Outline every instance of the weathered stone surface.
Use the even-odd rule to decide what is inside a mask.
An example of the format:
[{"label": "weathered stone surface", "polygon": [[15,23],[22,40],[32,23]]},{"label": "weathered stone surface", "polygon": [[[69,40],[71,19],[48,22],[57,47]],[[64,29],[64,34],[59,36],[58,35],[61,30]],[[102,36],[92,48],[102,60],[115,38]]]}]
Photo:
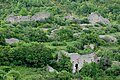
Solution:
[{"label": "weathered stone surface", "polygon": [[88,28],[82,28],[82,30],[87,31],[90,29]]},{"label": "weathered stone surface", "polygon": [[49,36],[48,35],[49,39],[56,40],[57,39],[57,35],[55,34],[61,29],[65,27],[60,27],[52,30],[50,35]]},{"label": "weathered stone surface", "polygon": [[[73,71],[71,72],[75,73],[75,72],[80,70],[83,66],[85,62],[89,63],[93,62],[97,62],[98,59],[94,53],[89,54],[85,55],[80,55],[77,53],[70,53],[69,56],[73,65]],[[78,64],[78,69],[76,71],[76,66],[75,68],[76,64]]]},{"label": "weathered stone surface", "polygon": [[7,22],[15,23],[16,22],[26,21],[30,21],[31,20],[30,16],[9,16],[7,20]]},{"label": "weathered stone surface", "polygon": [[93,24],[80,24],[81,27],[93,26],[95,25]]},{"label": "weathered stone surface", "polygon": [[15,38],[11,38],[9,39],[5,39],[6,43],[11,44],[19,42],[19,40]]},{"label": "weathered stone surface", "polygon": [[82,21],[78,19],[80,18],[76,18],[75,16],[69,15],[64,17],[65,20],[69,20],[80,24],[81,22]]},{"label": "weathered stone surface", "polygon": [[77,19],[73,16],[65,16],[64,19],[67,20],[74,20]]},{"label": "weathered stone surface", "polygon": [[9,16],[6,21],[8,22],[15,23],[23,21],[38,21],[43,20],[50,17],[50,14],[49,13],[45,13],[41,12],[41,13],[36,14],[32,16]]},{"label": "weathered stone surface", "polygon": [[120,62],[118,61],[112,61],[112,64],[119,65],[120,67]]},{"label": "weathered stone surface", "polygon": [[95,47],[95,45],[93,44],[89,44],[91,45],[84,45],[84,49],[91,48],[89,49],[94,49]]},{"label": "weathered stone surface", "polygon": [[80,37],[81,33],[75,33],[74,32],[73,37],[77,38]]},{"label": "weathered stone surface", "polygon": [[[77,53],[69,53],[62,50],[61,53],[62,53],[67,56],[70,57],[70,60],[73,66],[72,67],[72,72],[75,73],[75,72],[80,70],[83,66],[86,61],[88,63],[95,62],[97,63],[100,59],[100,57],[97,57],[96,54],[92,53],[91,54],[81,55]],[[76,70],[76,66],[77,64],[78,68]],[[58,55],[60,56],[60,54]],[[60,59],[60,57],[58,58]]]},{"label": "weathered stone surface", "polygon": [[33,15],[31,18],[31,20],[37,21],[46,19],[50,17],[50,14],[48,13],[38,13],[40,14]]},{"label": "weathered stone surface", "polygon": [[116,42],[117,40],[118,39],[113,36],[107,35],[99,35],[99,38],[104,40],[107,41],[112,42]]},{"label": "weathered stone surface", "polygon": [[51,67],[52,66],[47,65],[47,70],[50,72],[58,72],[56,70]]},{"label": "weathered stone surface", "polygon": [[89,15],[88,19],[90,23],[95,24],[99,22],[103,24],[107,24],[107,25],[111,26],[111,25],[110,21],[106,18],[102,17],[101,15],[94,12],[93,12]]}]

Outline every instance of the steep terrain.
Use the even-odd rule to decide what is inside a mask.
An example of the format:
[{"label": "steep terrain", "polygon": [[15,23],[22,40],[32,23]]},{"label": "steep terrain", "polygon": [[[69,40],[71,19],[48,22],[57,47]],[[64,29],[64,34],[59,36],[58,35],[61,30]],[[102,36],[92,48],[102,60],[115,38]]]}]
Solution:
[{"label": "steep terrain", "polygon": [[0,0],[0,80],[78,80],[76,79],[85,80],[120,80],[120,22],[120,0]]}]

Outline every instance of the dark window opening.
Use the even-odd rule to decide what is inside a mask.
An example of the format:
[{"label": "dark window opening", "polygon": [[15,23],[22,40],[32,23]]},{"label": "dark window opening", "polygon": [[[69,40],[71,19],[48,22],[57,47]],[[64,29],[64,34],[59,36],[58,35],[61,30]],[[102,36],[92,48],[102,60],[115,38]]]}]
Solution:
[{"label": "dark window opening", "polygon": [[100,60],[97,60],[98,63]]},{"label": "dark window opening", "polygon": [[76,71],[78,71],[78,64],[75,64]]}]

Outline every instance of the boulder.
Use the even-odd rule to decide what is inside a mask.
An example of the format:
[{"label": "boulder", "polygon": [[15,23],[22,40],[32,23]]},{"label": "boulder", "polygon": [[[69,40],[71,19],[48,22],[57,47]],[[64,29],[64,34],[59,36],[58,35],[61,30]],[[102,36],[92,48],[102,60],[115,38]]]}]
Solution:
[{"label": "boulder", "polygon": [[106,18],[102,17],[101,15],[94,12],[92,12],[88,17],[89,22],[93,24],[99,23],[106,24],[110,26],[111,26],[111,25],[110,21]]},{"label": "boulder", "polygon": [[74,32],[73,37],[77,38],[80,37],[81,33],[75,33]]},{"label": "boulder", "polygon": [[47,70],[50,72],[58,72],[56,70],[51,67],[52,66],[47,65]]},{"label": "boulder", "polygon": [[93,44],[89,44],[91,45],[84,45],[84,49],[85,49],[89,48],[93,50],[95,47],[95,45]]},{"label": "boulder", "polygon": [[83,31],[88,31],[90,29],[88,28],[82,28]]},{"label": "boulder", "polygon": [[115,36],[105,35],[99,35],[99,38],[109,42],[117,42],[117,38],[113,37]]},{"label": "boulder", "polygon": [[67,20],[72,20],[77,19],[73,16],[65,16],[64,19]]},{"label": "boulder", "polygon": [[11,44],[19,42],[19,40],[15,38],[8,38],[10,39],[5,39],[5,42],[9,44]]}]

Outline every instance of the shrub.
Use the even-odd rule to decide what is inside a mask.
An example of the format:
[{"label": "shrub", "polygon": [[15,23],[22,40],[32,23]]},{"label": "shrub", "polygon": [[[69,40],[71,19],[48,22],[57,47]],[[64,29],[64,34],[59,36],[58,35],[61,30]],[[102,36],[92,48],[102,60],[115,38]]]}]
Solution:
[{"label": "shrub", "polygon": [[0,35],[0,45],[5,45],[5,37],[1,32]]},{"label": "shrub", "polygon": [[68,45],[64,42],[52,42],[52,46],[65,46]]},{"label": "shrub", "polygon": [[35,43],[31,43],[29,44],[22,44],[16,47],[9,49],[6,54],[5,52],[7,51],[4,51],[4,50],[8,50],[7,49],[3,49],[3,51],[2,50],[3,53],[0,53],[0,60],[4,62],[0,62],[0,65],[13,65],[20,66],[18,65],[22,66],[35,67],[43,67],[50,63],[50,60],[52,60],[52,50],[48,48],[47,48],[42,44]]},{"label": "shrub", "polygon": [[57,66],[54,66],[52,67],[58,71],[60,71],[64,70],[70,72],[72,71],[71,66],[72,68],[72,63],[70,62],[70,58],[62,54],[61,55],[61,56],[56,65]]},{"label": "shrub", "polygon": [[98,34],[97,34],[94,32],[93,32],[89,34],[82,34],[81,38],[80,39],[80,43],[83,45],[92,44],[96,44],[98,46],[103,45],[105,42],[99,38]]},{"label": "shrub", "polygon": [[57,80],[72,80],[71,76],[72,78],[72,76],[69,72],[65,71],[60,71],[62,72],[58,73],[57,78]]},{"label": "shrub", "polygon": [[101,69],[106,70],[107,68],[111,66],[111,60],[110,59],[106,57],[102,57],[100,60],[99,65]]},{"label": "shrub", "polygon": [[45,42],[49,39],[48,38],[45,32],[39,29],[30,29],[27,33],[27,35],[26,35],[30,40],[31,41],[44,42]]},{"label": "shrub", "polygon": [[[89,77],[96,78],[97,73],[98,74],[101,74],[101,70],[99,68],[98,64],[97,64],[93,62],[89,64],[87,63],[85,63],[80,72],[80,75],[83,77]],[[96,80],[96,79],[95,78],[95,80]]]},{"label": "shrub", "polygon": [[76,52],[77,50],[77,48],[73,46],[67,46],[66,49],[67,47],[67,52],[72,53]]},{"label": "shrub", "polygon": [[20,73],[16,71],[12,70],[10,71],[5,75],[4,76],[4,80],[20,80]]},{"label": "shrub", "polygon": [[60,41],[69,40],[73,39],[73,34],[72,30],[64,28],[60,29],[57,33],[57,39]]},{"label": "shrub", "polygon": [[23,79],[26,80],[45,80],[42,75],[38,74],[34,75],[31,75]]},{"label": "shrub", "polygon": [[0,70],[0,80],[1,80],[5,79],[3,78],[6,73],[7,72],[5,72],[2,70]]}]

